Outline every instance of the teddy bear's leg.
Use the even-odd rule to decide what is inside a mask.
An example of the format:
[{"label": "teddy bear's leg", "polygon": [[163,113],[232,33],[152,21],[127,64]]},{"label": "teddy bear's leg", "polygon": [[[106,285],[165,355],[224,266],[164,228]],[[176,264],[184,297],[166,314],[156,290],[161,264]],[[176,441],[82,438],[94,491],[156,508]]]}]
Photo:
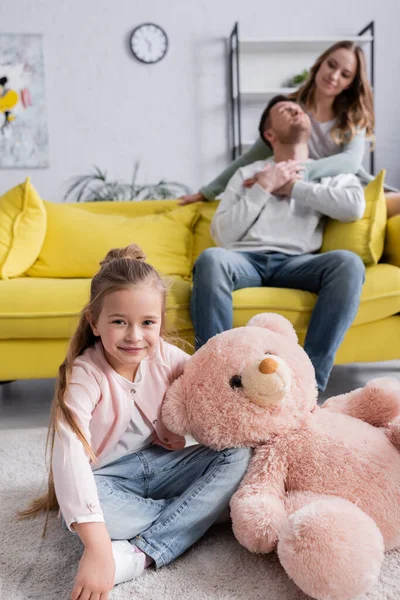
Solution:
[{"label": "teddy bear's leg", "polygon": [[268,553],[275,549],[278,539],[279,532],[283,524],[287,519],[287,514],[285,510],[284,503],[276,496],[267,492],[255,494],[245,494],[239,488],[239,492],[233,495],[230,503],[232,524],[234,534],[240,544],[247,548],[250,552],[259,553]]},{"label": "teddy bear's leg", "polygon": [[384,544],[382,535],[377,525],[371,518],[355,505],[348,501],[340,498],[323,496],[318,500],[304,506],[289,516],[279,532],[278,553],[281,563],[289,575],[303,592],[318,600],[349,600],[369,590],[378,578],[384,554]]},{"label": "teddy bear's leg", "polygon": [[391,421],[400,415],[400,381],[394,378],[388,377],[384,377],[371,380],[362,388],[357,389],[348,393],[333,397],[327,400],[321,408],[334,412],[343,413],[357,418],[377,427],[384,427]]}]

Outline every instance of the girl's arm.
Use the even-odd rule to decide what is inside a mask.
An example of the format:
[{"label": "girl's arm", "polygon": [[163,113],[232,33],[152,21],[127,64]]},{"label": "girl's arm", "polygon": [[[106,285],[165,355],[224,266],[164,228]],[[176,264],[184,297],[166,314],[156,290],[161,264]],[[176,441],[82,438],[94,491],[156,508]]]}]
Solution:
[{"label": "girl's arm", "polygon": [[[104,522],[103,516],[98,497],[96,484],[90,463],[90,459],[81,441],[64,418],[60,417],[57,423],[52,460],[52,466],[56,495],[63,516],[68,527],[75,522],[95,521]],[[92,413],[100,397],[100,388],[95,376],[82,366],[75,366],[73,370],[64,398],[65,403],[71,412],[89,446],[91,445],[90,423],[92,418]]]},{"label": "girl's arm", "polygon": [[170,370],[170,384],[182,374],[186,363],[189,359],[190,355],[173,344],[162,341],[160,345],[160,350],[163,357]]},{"label": "girl's arm", "polygon": [[200,189],[200,193],[209,201],[213,200],[224,191],[229,181],[236,171],[239,168],[257,161],[266,159],[272,156],[272,151],[266,143],[259,137],[250,149],[239,158],[229,165],[218,177],[208,184]]},{"label": "girl's arm", "polygon": [[115,565],[112,551],[111,540],[104,523],[74,523],[73,527],[79,536],[84,546],[84,551],[80,561],[78,570],[71,596],[71,600],[78,600],[78,598],[88,598],[95,594],[103,600],[108,600],[108,592],[113,588],[115,573]]},{"label": "girl's arm", "polygon": [[[63,417],[58,420],[54,442],[52,466],[56,495],[63,516],[69,528],[77,532],[84,546],[84,551],[79,566],[71,599],[89,598],[91,594],[97,594],[106,600],[114,582],[115,568],[111,547],[111,541],[105,525],[89,457],[81,441]],[[90,425],[93,410],[100,399],[100,387],[94,374],[84,366],[74,366],[63,401],[71,412],[83,435],[90,446],[91,442]]]},{"label": "girl's arm", "polygon": [[311,181],[320,179],[324,177],[335,176],[341,174],[357,174],[361,167],[363,158],[365,151],[365,129],[358,132],[348,144],[343,144],[341,152],[325,158],[318,159],[307,165],[308,180]]}]

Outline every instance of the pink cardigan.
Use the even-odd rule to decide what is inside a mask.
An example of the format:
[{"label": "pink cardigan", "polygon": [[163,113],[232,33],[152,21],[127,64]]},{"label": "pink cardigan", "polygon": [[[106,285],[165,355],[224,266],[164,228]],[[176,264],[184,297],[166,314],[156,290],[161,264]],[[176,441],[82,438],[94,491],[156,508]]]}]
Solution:
[{"label": "pink cardigan", "polygon": [[[64,401],[75,415],[85,437],[100,461],[120,439],[128,426],[131,416],[133,384],[117,375],[105,358],[101,342],[97,342],[95,346],[88,349],[75,360]],[[79,516],[94,514],[102,515],[91,463],[82,444],[64,420],[60,420],[54,446],[52,466],[56,493],[60,508],[68,527]],[[189,355],[176,347],[160,339],[158,351],[152,359],[141,361],[142,384],[135,394],[135,402],[154,427],[156,435],[155,442],[169,449],[178,449],[185,447],[185,439],[169,431],[161,422],[160,409],[165,392],[174,380],[181,375]]]}]

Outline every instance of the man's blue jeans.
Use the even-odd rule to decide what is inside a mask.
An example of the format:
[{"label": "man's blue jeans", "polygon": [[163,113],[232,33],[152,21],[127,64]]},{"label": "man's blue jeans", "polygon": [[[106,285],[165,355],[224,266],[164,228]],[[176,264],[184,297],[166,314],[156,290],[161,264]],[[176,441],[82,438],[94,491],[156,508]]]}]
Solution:
[{"label": "man's blue jeans", "polygon": [[229,506],[230,498],[237,489],[249,463],[251,452],[249,448],[229,449],[218,452],[200,445],[189,446],[181,450],[171,451],[159,446],[154,445],[149,448],[123,457],[94,471],[94,475],[107,529],[112,540],[127,539],[153,558],[157,568],[168,564],[198,540]]},{"label": "man's blue jeans", "polygon": [[293,256],[277,253],[238,252],[221,248],[208,248],[198,258],[194,267],[191,303],[191,315],[196,337],[196,349],[202,346],[209,338],[233,327],[232,291],[239,289],[264,286],[297,289],[317,294],[318,298],[311,317],[305,341],[304,347],[314,366],[319,390],[323,391],[327,384],[336,353],[348,329],[356,316],[365,275],[365,268],[361,259],[352,252],[341,250],[318,254],[308,254]]}]

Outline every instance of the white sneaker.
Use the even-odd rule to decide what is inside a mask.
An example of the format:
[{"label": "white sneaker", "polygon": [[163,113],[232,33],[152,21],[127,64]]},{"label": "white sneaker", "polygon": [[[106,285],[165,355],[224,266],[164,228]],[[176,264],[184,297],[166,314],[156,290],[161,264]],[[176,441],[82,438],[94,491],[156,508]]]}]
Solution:
[{"label": "white sneaker", "polygon": [[112,541],[112,550],[115,563],[115,576],[114,585],[134,579],[143,573],[145,566],[146,555],[141,551],[135,551],[131,544],[126,540]]}]

